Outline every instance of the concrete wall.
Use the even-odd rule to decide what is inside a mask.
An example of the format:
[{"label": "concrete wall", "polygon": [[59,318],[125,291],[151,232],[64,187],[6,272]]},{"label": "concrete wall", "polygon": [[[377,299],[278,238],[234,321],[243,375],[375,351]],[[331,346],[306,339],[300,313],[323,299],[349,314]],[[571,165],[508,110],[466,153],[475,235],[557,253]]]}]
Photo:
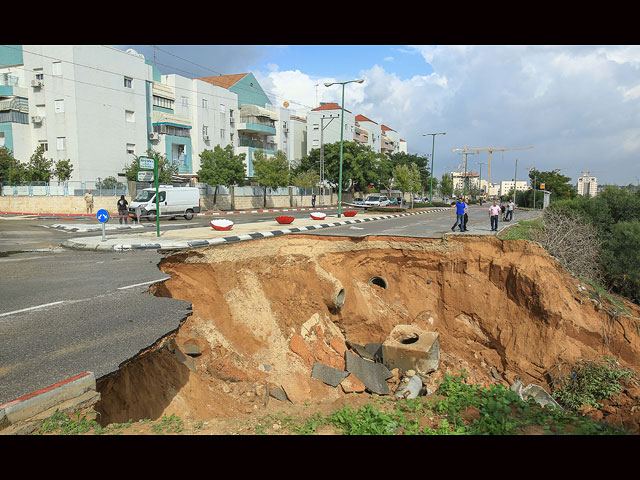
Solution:
[{"label": "concrete wall", "polygon": [[[62,197],[49,196],[47,197],[25,196],[4,196],[0,198],[0,212],[13,213],[47,213],[70,214],[86,214],[86,206],[82,196]],[[93,216],[100,209],[106,209],[112,215],[118,215],[117,204],[120,196],[106,197],[94,196],[94,203]],[[131,198],[125,196],[128,202],[131,202]]]}]

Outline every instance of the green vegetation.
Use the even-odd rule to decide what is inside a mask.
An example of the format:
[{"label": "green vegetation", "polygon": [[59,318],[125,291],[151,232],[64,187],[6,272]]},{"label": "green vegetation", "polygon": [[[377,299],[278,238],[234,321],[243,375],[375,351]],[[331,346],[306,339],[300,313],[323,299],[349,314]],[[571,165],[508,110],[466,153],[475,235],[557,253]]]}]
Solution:
[{"label": "green vegetation", "polygon": [[508,240],[534,240],[536,232],[543,228],[543,224],[542,219],[536,219],[531,221],[521,221],[509,228],[503,231],[499,234],[500,238]]},{"label": "green vegetation", "polygon": [[571,370],[570,375],[562,377],[555,381],[553,396],[560,404],[570,409],[575,410],[587,405],[597,408],[603,407],[601,401],[622,392],[623,388],[621,381],[625,379],[631,379],[635,376],[632,371],[621,367],[615,359],[606,357],[599,360],[583,360],[577,363]]},{"label": "green vegetation", "polygon": [[0,182],[6,182],[10,184],[19,184],[23,182],[49,182],[54,175],[61,181],[66,181],[70,179],[73,169],[70,159],[62,160],[56,162],[52,159],[47,159],[44,154],[44,146],[40,145],[36,149],[27,163],[23,163],[14,158],[12,151],[5,146],[0,147]]}]

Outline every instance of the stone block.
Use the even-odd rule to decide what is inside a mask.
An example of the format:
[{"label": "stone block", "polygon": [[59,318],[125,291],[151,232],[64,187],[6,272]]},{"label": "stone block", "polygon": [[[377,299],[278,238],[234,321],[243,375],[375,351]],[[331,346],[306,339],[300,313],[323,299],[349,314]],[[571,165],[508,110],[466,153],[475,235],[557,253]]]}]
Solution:
[{"label": "stone block", "polygon": [[382,345],[382,355],[384,363],[390,369],[398,368],[403,371],[414,370],[420,375],[424,375],[436,371],[439,365],[439,334],[435,332],[423,330],[417,327],[409,325],[398,325],[392,331],[387,339]]},{"label": "stone block", "polygon": [[349,351],[345,352],[346,370],[360,380],[370,392],[385,395],[389,394],[389,389],[385,379],[393,376],[384,365],[368,360],[361,358]]},{"label": "stone block", "polygon": [[341,370],[336,369],[332,367],[321,363],[315,362],[311,374],[312,378],[318,379],[328,385],[333,387],[337,387],[341,383],[343,379],[349,375],[349,373]]}]

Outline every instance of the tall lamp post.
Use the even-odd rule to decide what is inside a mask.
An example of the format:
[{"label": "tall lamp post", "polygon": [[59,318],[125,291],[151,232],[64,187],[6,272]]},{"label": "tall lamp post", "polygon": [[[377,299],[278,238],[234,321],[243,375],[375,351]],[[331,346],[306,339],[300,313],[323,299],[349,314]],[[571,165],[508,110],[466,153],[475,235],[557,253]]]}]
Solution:
[{"label": "tall lamp post", "polygon": [[341,200],[342,196],[342,180],[343,158],[343,142],[344,120],[344,88],[346,84],[351,83],[363,83],[365,79],[358,79],[344,82],[338,82],[324,83],[325,87],[329,87],[336,84],[342,85],[342,94],[341,117],[341,131],[340,150],[339,171],[338,214],[338,218],[340,218],[342,213],[342,204]]},{"label": "tall lamp post", "polygon": [[432,145],[431,165],[430,180],[430,204],[432,204],[433,184],[433,160],[434,156],[435,138],[436,135],[446,135],[446,132],[442,132],[438,133],[431,133],[423,134],[423,136],[431,135],[433,140]]}]

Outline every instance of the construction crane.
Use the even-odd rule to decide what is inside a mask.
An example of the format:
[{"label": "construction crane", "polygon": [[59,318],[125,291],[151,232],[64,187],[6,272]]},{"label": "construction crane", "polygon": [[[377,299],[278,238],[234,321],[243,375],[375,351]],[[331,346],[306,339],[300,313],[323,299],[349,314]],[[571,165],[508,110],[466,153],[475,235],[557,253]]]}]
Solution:
[{"label": "construction crane", "polygon": [[466,152],[472,151],[477,153],[482,152],[488,152],[488,185],[490,185],[491,173],[491,156],[494,151],[505,151],[527,149],[533,149],[533,146],[525,147],[504,148],[500,147],[483,147],[479,148],[475,147],[466,147],[466,146],[462,149],[452,149],[452,151],[457,151],[455,150]]}]

